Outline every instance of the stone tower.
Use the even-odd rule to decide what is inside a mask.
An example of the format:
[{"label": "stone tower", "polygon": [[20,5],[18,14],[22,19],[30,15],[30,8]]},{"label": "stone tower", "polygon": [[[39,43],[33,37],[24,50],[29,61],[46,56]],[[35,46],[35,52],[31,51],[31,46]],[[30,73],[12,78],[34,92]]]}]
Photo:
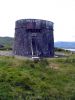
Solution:
[{"label": "stone tower", "polygon": [[15,28],[15,33],[14,46],[14,50],[13,50],[15,55],[30,57],[53,57],[54,55],[54,44],[53,29],[53,22],[44,20],[36,19],[23,19],[16,21]]}]

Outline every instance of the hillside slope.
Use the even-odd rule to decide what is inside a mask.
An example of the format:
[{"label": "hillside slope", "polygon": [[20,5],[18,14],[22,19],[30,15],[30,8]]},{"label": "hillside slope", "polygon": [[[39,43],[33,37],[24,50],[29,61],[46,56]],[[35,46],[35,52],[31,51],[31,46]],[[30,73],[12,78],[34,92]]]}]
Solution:
[{"label": "hillside slope", "polygon": [[66,58],[59,58],[43,59],[39,61],[35,61],[23,60],[17,59],[13,57],[1,57],[0,55],[0,100],[75,100],[75,56]]},{"label": "hillside slope", "polygon": [[[75,42],[71,42],[59,41],[60,42],[55,42],[54,45],[55,47],[68,49],[75,49]],[[14,39],[15,38],[9,37],[0,37],[0,44],[5,46],[12,47]]]},{"label": "hillside slope", "polygon": [[14,39],[11,37],[0,37],[0,44],[6,46],[12,47]]}]

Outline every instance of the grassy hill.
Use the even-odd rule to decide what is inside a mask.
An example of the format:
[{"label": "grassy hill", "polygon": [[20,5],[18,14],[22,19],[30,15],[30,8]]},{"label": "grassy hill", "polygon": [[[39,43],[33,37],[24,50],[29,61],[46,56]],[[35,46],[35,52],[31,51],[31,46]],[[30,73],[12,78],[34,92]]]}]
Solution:
[{"label": "grassy hill", "polygon": [[[62,41],[64,42],[60,41],[59,42],[55,42],[54,45],[55,47],[60,48],[73,49],[75,49],[75,42],[66,42]],[[0,37],[0,44],[3,45],[8,48],[13,46],[13,44],[14,38],[10,37]]]},{"label": "grassy hill", "polygon": [[11,37],[0,37],[0,44],[5,46],[6,47],[12,47],[14,39]]},{"label": "grassy hill", "polygon": [[39,61],[35,61],[23,60],[17,59],[13,57],[4,57],[0,56],[0,100],[75,100],[75,57],[73,54],[73,56],[66,58],[59,58],[43,59]]}]

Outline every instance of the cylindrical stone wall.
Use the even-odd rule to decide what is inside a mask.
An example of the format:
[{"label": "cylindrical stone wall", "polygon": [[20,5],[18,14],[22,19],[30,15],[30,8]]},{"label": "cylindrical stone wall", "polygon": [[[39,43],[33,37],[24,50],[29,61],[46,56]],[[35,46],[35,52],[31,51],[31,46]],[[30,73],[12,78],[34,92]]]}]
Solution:
[{"label": "cylindrical stone wall", "polygon": [[32,57],[36,56],[37,57],[50,57],[54,56],[54,44],[53,29],[53,22],[44,20],[36,19],[22,19],[17,21],[16,20],[15,29],[15,33],[14,46],[14,50],[13,50],[15,55],[23,56]]}]

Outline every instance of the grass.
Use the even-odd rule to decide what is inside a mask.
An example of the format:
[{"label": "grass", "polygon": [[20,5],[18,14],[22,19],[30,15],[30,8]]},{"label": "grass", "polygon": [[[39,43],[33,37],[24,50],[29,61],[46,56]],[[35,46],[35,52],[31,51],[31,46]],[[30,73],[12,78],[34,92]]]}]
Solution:
[{"label": "grass", "polygon": [[0,100],[75,100],[75,57],[73,54],[73,56],[66,58],[59,58],[43,59],[39,61],[35,61],[23,60],[17,59],[13,57],[0,57]]}]

